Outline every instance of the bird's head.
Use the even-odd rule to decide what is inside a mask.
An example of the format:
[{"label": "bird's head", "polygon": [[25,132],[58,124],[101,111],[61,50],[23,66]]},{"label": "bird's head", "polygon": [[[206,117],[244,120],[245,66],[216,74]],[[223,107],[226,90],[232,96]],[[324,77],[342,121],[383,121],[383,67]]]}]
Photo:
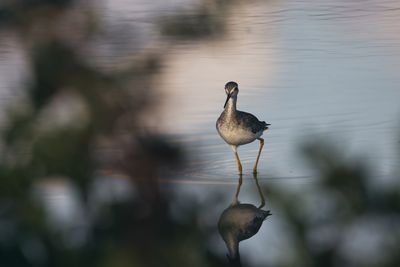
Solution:
[{"label": "bird's head", "polygon": [[235,82],[231,81],[227,83],[226,83],[225,87],[225,91],[227,95],[227,97],[226,101],[224,105],[224,109],[225,108],[227,103],[231,97],[236,97],[239,91],[238,84]]}]

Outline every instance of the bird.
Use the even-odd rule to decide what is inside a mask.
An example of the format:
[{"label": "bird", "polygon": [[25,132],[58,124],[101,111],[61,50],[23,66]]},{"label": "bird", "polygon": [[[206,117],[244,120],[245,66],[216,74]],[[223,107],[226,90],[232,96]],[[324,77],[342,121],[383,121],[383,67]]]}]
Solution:
[{"label": "bird", "polygon": [[250,143],[258,139],[260,143],[259,149],[255,164],[253,168],[253,173],[257,173],[257,167],[262,149],[264,145],[264,139],[261,137],[264,131],[268,129],[271,124],[269,124],[264,121],[260,121],[253,115],[249,113],[237,110],[236,106],[239,90],[238,83],[231,81],[225,84],[225,90],[227,97],[225,102],[223,111],[217,120],[216,125],[217,131],[224,141],[231,146],[235,156],[239,172],[239,174],[242,174],[242,167],[237,150],[238,146]]}]

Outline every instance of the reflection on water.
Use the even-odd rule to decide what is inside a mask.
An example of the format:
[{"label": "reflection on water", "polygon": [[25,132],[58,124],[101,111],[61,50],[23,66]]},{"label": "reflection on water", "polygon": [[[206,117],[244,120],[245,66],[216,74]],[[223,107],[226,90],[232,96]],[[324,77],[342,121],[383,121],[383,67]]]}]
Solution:
[{"label": "reflection on water", "polygon": [[254,178],[260,198],[260,203],[259,207],[249,203],[239,203],[239,195],[243,179],[241,174],[239,178],[236,192],[232,204],[221,213],[218,224],[219,233],[225,242],[228,250],[228,259],[233,263],[240,266],[239,242],[250,238],[258,232],[264,221],[271,214],[270,211],[262,210],[265,205],[265,201],[264,196],[258,182],[257,174],[253,174]]}]

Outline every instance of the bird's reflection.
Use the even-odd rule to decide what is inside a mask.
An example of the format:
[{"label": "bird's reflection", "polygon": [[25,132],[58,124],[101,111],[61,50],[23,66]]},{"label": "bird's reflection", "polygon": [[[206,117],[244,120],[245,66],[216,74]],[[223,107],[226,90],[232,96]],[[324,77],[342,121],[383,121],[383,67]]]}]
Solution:
[{"label": "bird's reflection", "polygon": [[259,208],[252,204],[239,202],[239,194],[243,179],[241,174],[240,175],[236,192],[232,204],[222,212],[218,224],[218,229],[221,236],[225,242],[228,249],[228,253],[227,255],[230,262],[235,263],[235,265],[240,266],[239,242],[253,236],[257,233],[265,219],[271,214],[269,210],[265,210],[261,209],[265,206],[265,200],[261,189],[258,182],[257,175],[253,173],[253,177],[255,181],[260,198],[261,204],[260,202]]}]

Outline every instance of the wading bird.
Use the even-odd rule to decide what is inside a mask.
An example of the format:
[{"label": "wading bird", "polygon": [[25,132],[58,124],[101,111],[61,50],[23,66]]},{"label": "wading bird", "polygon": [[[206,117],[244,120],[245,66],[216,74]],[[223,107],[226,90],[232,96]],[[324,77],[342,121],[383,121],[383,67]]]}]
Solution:
[{"label": "wading bird", "polygon": [[221,114],[216,123],[217,130],[222,139],[232,147],[237,163],[240,175],[242,172],[242,167],[237,150],[238,146],[250,143],[257,139],[260,141],[260,145],[259,150],[253,170],[253,173],[257,173],[257,167],[261,152],[264,145],[264,139],[260,137],[264,131],[268,129],[269,124],[264,121],[260,121],[253,115],[236,109],[237,97],[239,90],[237,82],[230,81],[225,86],[225,91],[228,96],[224,105],[224,110]]}]

